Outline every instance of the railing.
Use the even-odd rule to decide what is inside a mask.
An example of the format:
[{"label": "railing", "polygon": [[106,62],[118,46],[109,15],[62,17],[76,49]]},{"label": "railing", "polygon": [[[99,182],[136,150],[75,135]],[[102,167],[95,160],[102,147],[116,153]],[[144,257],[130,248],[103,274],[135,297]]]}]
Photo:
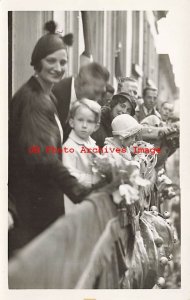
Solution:
[{"label": "railing", "polygon": [[164,286],[164,278],[162,278],[164,267],[171,258],[171,254],[173,245],[173,237],[172,228],[163,217],[154,211],[145,211],[135,217],[135,233],[134,235],[130,224],[121,229],[117,209],[110,196],[105,191],[101,191],[91,194],[88,198],[75,208],[71,214],[62,217],[58,220],[50,227],[19,252],[9,261],[9,288],[14,289],[56,289],[97,288],[101,289],[136,288],[147,288],[160,287]]}]

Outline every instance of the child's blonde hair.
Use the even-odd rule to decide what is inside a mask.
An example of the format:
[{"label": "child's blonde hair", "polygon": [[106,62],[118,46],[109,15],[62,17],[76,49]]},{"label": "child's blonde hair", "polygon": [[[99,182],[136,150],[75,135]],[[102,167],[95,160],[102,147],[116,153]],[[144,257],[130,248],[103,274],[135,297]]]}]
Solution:
[{"label": "child's blonde hair", "polygon": [[70,118],[73,119],[75,115],[78,108],[82,106],[86,107],[90,110],[95,114],[95,121],[98,125],[100,123],[101,113],[101,106],[96,102],[92,100],[85,98],[84,98],[79,101],[76,101],[73,105],[70,112]]}]

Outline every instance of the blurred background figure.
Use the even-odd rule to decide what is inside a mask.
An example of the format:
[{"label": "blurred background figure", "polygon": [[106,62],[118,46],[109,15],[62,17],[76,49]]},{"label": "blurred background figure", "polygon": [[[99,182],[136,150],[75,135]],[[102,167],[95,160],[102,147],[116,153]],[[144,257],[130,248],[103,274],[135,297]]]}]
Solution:
[{"label": "blurred background figure", "polygon": [[98,102],[101,106],[105,106],[108,105],[109,102],[112,98],[114,94],[115,90],[113,86],[111,84],[107,83],[106,86],[106,91],[103,93],[102,98],[103,99],[98,100]]},{"label": "blurred background figure", "polygon": [[64,131],[64,137],[63,142],[66,141],[71,130],[71,128],[68,122],[69,113],[72,106],[76,101],[85,98],[96,101],[100,100],[102,98],[102,94],[106,91],[106,85],[110,75],[108,70],[104,67],[98,63],[92,62],[81,67],[77,76],[75,77],[73,76],[64,78],[57,84],[53,87],[53,92],[56,97],[58,101],[57,109],[60,121]]},{"label": "blurred background figure", "polygon": [[136,101],[138,98],[138,84],[136,80],[134,78],[130,77],[120,77],[118,83],[118,87],[117,91],[118,93],[121,92],[125,92],[131,95]]},{"label": "blurred background figure", "polygon": [[54,86],[53,92],[56,97],[58,101],[58,112],[61,123],[64,129],[67,122],[70,109],[73,104],[78,100],[85,98],[97,101],[101,99],[102,95],[106,90],[106,84],[109,79],[109,71],[104,67],[98,63],[92,62],[81,67],[77,76],[75,77],[73,76],[62,79],[59,83]]},{"label": "blurred background figure", "polygon": [[135,109],[138,104],[138,83],[134,78],[130,77],[120,77],[118,80],[118,92],[123,92],[128,93],[131,97],[131,98],[134,103],[134,105]]},{"label": "blurred background figure", "polygon": [[160,114],[163,122],[168,123],[168,121],[173,115],[174,109],[174,105],[171,103],[166,101],[162,103],[160,110]]},{"label": "blurred background figure", "polygon": [[135,112],[135,106],[134,102],[129,94],[122,92],[121,93],[115,94],[110,101],[108,106],[106,106],[102,107],[101,113],[101,117],[100,126],[98,130],[94,133],[93,133],[92,137],[96,142],[99,147],[103,147],[104,146],[104,142],[106,137],[110,137],[112,136],[112,132],[111,123],[114,118],[119,115],[124,114],[128,114],[132,116],[134,116]]},{"label": "blurred background figure", "polygon": [[136,109],[136,116],[138,121],[141,122],[144,118],[148,116],[153,115],[158,116],[156,117],[161,118],[160,114],[159,113],[156,109],[158,98],[158,92],[156,88],[149,86],[143,90],[143,97],[144,103],[138,106],[138,109]]}]

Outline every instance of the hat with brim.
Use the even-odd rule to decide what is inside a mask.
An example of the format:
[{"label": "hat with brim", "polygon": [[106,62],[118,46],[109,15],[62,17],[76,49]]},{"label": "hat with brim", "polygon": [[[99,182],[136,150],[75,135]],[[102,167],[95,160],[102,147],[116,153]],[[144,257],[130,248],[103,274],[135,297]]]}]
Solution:
[{"label": "hat with brim", "polygon": [[131,113],[133,117],[135,114],[136,103],[132,96],[128,93],[124,92],[119,92],[121,93],[118,93],[114,95],[113,95],[112,99],[113,99],[121,97],[125,99],[130,103],[132,108],[132,112]]},{"label": "hat with brim", "polygon": [[143,126],[138,123],[133,117],[127,114],[121,114],[123,115],[116,116],[113,120],[111,124],[112,130],[112,134],[121,136],[124,138],[126,138],[131,136],[139,132],[143,127]]}]

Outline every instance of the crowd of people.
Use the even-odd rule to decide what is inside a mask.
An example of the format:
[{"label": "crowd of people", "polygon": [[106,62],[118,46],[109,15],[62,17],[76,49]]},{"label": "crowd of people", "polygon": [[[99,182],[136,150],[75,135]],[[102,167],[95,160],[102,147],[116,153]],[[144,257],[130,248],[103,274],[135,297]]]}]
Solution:
[{"label": "crowd of people", "polygon": [[[31,56],[31,64],[34,69],[34,74],[14,95],[10,105],[9,132],[9,253],[10,257],[14,256],[15,251],[20,249],[41,233],[62,215],[68,214],[88,195],[94,191],[108,185],[117,199],[114,188],[122,184],[119,178],[115,178],[110,170],[103,170],[100,165],[105,157],[118,163],[118,162],[134,167],[132,174],[144,180],[139,195],[133,191],[138,190],[137,183],[131,184],[132,189],[125,187],[132,203],[139,201],[139,197],[145,199],[141,209],[149,211],[152,207],[156,207],[159,213],[163,213],[164,201],[169,199],[168,190],[172,186],[171,182],[167,186],[167,176],[162,174],[167,159],[179,146],[179,120],[173,117],[174,105],[170,102],[163,102],[158,112],[158,91],[155,87],[149,86],[144,87],[142,99],[138,93],[138,83],[133,77],[123,77],[118,79],[118,86],[116,91],[109,83],[110,74],[107,68],[96,62],[90,62],[80,67],[77,76],[63,78],[65,73],[68,60],[68,53],[67,49],[71,44],[71,36],[62,37],[56,31],[56,24],[52,21],[46,23],[47,34],[43,35],[37,42]],[[160,147],[161,152],[153,155],[145,153],[141,155],[134,155],[132,146],[135,145],[148,148],[152,146]],[[68,153],[63,153],[57,150],[64,147],[75,150]],[[157,184],[159,180],[165,184],[159,194]],[[58,151],[47,151],[47,147],[52,147]],[[151,167],[151,173],[146,171]],[[107,149],[108,154],[102,149]]]}]

